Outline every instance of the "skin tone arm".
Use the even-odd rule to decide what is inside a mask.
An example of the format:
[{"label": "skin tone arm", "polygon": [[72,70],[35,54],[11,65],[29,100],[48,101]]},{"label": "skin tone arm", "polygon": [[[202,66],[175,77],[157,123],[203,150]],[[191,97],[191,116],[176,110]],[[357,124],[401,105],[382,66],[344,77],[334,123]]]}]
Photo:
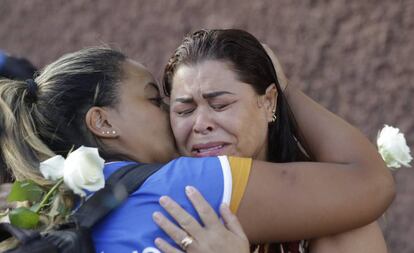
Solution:
[{"label": "skin tone arm", "polygon": [[310,252],[325,253],[337,252],[338,253],[358,252],[365,253],[387,253],[387,247],[381,230],[377,222],[375,222],[369,225],[337,235],[323,238],[319,238],[310,242]]},{"label": "skin tone arm", "polygon": [[258,161],[254,161],[247,188],[237,214],[250,241],[255,242],[285,241],[319,237],[336,234],[366,225],[377,219],[390,204],[394,196],[394,186],[392,177],[375,148],[363,134],[343,120],[322,107],[292,85],[288,85],[284,91],[301,132],[300,138],[304,142],[318,162],[271,164]]},{"label": "skin tone arm", "polygon": [[[218,221],[217,217],[214,211],[197,190],[191,187],[186,193],[204,223],[203,227],[190,215],[175,202],[167,197],[163,197],[160,202],[166,211],[177,221],[180,226],[186,226],[189,231],[185,231],[171,222],[161,214],[154,214],[154,220],[179,246],[181,239],[188,235],[194,238],[194,242],[187,250],[187,252],[194,253],[221,252],[225,253],[230,252],[249,252],[249,245],[246,237],[235,215],[230,212],[228,206],[224,205],[220,208],[220,213],[224,221],[224,225]],[[386,245],[380,229],[377,223],[373,224],[335,236],[313,240],[310,245],[310,252],[325,253],[335,252],[342,253],[354,252],[375,253],[387,253]],[[156,246],[165,253],[173,253],[184,252],[177,249],[162,239],[156,239]]]}]

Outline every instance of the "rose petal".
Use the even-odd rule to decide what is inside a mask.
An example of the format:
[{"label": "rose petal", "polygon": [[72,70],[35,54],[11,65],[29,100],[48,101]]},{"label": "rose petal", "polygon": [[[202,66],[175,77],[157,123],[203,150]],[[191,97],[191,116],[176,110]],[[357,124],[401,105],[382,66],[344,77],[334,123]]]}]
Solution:
[{"label": "rose petal", "polygon": [[64,171],[63,172],[64,168],[65,159],[60,155],[56,155],[40,163],[40,172],[42,173],[43,177],[49,180],[55,181],[63,177]]},{"label": "rose petal", "polygon": [[84,196],[84,192],[83,189],[90,191],[96,191],[104,187],[105,181],[103,172],[104,164],[104,160],[99,156],[99,152],[96,148],[92,148],[81,146],[81,147],[69,154],[65,161],[64,180],[68,187],[70,188],[77,194]]},{"label": "rose petal", "polygon": [[411,162],[412,158],[410,154],[410,150],[406,143],[405,139],[404,134],[400,133],[400,129],[385,125],[383,129],[379,133],[377,139],[377,144],[379,152],[385,162],[389,168],[399,168],[403,165],[409,168],[409,163]]}]

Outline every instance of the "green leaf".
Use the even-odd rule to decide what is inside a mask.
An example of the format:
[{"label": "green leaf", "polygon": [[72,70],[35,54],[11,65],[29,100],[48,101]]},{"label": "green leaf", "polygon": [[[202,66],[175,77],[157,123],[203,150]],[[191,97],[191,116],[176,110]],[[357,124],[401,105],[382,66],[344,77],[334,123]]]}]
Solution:
[{"label": "green leaf", "polygon": [[9,214],[10,223],[18,227],[26,229],[31,229],[36,228],[39,222],[39,215],[27,208],[23,207],[19,207],[19,208],[12,210]]},{"label": "green leaf", "polygon": [[31,181],[15,181],[17,182],[13,183],[11,191],[7,199],[8,202],[19,201],[31,201],[35,202],[40,201],[41,198],[44,193],[44,190],[33,182]]}]

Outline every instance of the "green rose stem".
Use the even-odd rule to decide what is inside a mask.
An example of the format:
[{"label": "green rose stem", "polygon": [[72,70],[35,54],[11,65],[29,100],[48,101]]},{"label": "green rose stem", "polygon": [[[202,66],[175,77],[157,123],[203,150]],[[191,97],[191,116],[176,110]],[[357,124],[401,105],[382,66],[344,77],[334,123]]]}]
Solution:
[{"label": "green rose stem", "polygon": [[36,207],[35,213],[39,213],[39,212],[41,209],[49,199],[52,195],[59,187],[63,182],[63,178],[61,178],[49,191],[46,195],[42,200],[37,208]]}]

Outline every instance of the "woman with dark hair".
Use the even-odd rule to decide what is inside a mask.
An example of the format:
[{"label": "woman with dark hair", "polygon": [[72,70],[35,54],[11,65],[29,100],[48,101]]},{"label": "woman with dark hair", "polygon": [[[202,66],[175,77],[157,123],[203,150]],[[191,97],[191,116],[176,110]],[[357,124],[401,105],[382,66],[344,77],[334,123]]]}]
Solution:
[{"label": "woman with dark hair", "polygon": [[[44,68],[34,80],[20,81],[0,80],[0,128],[4,130],[0,136],[1,151],[7,165],[13,172],[17,180],[29,179],[47,188],[54,183],[42,177],[39,171],[39,163],[57,154],[66,155],[73,149],[82,145],[97,148],[106,161],[104,172],[106,177],[124,165],[131,163],[169,162],[153,175],[117,209],[96,225],[92,233],[97,252],[159,252],[154,246],[154,238],[161,237],[173,244],[152,220],[153,211],[164,212],[160,205],[168,204],[170,199],[160,196],[169,195],[194,216],[198,216],[182,190],[190,184],[198,188],[217,213],[220,206],[223,202],[235,207],[251,242],[261,242],[291,240],[331,234],[368,224],[382,213],[390,203],[394,195],[392,179],[371,144],[355,129],[325,113],[318,112],[313,115],[328,124],[320,130],[310,123],[312,133],[304,132],[305,137],[313,137],[309,140],[310,150],[317,153],[332,149],[353,147],[357,154],[344,151],[337,155],[327,154],[325,158],[332,161],[324,163],[273,163],[229,156],[193,158],[182,157],[171,160],[177,155],[168,119],[168,113],[163,109],[161,96],[153,77],[142,65],[127,58],[119,52],[105,48],[90,48],[66,55]],[[327,129],[344,131],[342,136],[336,136],[318,146],[313,146]],[[178,243],[185,251],[198,244],[186,235]],[[256,205],[273,215],[264,215],[252,211]],[[282,220],[296,218],[300,220],[307,219],[306,223],[294,221],[290,225]],[[289,232],[275,233],[280,226],[284,229],[291,227]],[[378,197],[374,200],[369,199],[372,192],[376,192]],[[197,151],[212,152],[202,147],[197,147]],[[64,202],[70,204],[75,200],[73,195],[71,201]],[[296,211],[307,208],[306,213]],[[286,206],[280,211],[280,203]],[[163,216],[154,215],[155,220]],[[296,115],[300,119],[305,115]],[[353,162],[354,167],[347,164]],[[278,201],[269,202],[273,198]],[[318,215],[322,210],[323,216]]]},{"label": "woman with dark hair", "polygon": [[[294,185],[299,178],[305,180],[320,180],[321,185],[328,183],[311,175],[311,169],[327,165],[333,170],[363,171],[371,167],[373,174],[377,167],[383,167],[375,149],[364,144],[367,140],[356,140],[361,137],[353,128],[309,99],[293,86],[281,86],[271,59],[259,41],[253,35],[241,30],[230,29],[226,30],[200,30],[185,38],[183,42],[176,50],[165,69],[164,87],[171,100],[170,119],[179,152],[183,155],[201,157],[216,155],[233,155],[280,163],[286,166],[285,174]],[[233,209],[241,220],[249,239],[255,238],[252,234],[260,234],[256,231],[271,224],[246,217],[253,211],[258,217],[273,216],[278,217],[283,210],[272,213],[262,205],[258,208],[249,211]],[[299,217],[307,213],[314,200],[304,198],[307,208],[295,210],[292,219],[283,219],[288,224],[296,223],[291,227],[308,226],[308,221]],[[267,230],[267,238],[271,239],[273,234],[284,235],[286,240],[291,240],[289,227],[275,219],[277,231]],[[364,237],[379,242],[384,240],[377,224],[373,224],[361,230],[368,235]],[[244,207],[248,201],[267,191],[284,191],[276,185],[265,185],[257,195],[245,194],[241,201],[240,207]],[[290,251],[299,252],[300,245],[293,249],[291,244],[275,245],[268,248],[269,252]],[[315,240],[313,249],[318,252],[338,249],[329,247],[329,241]],[[287,203],[274,198],[269,198],[269,202],[281,206],[290,212],[296,208]],[[378,248],[360,247],[356,244],[352,251],[370,251],[378,252],[384,244],[379,244]],[[339,225],[343,220],[338,217],[350,209],[344,208],[337,211]],[[321,212],[312,217],[321,222],[326,213]],[[350,139],[356,139],[352,145],[340,145]],[[364,217],[366,209],[358,215]],[[353,234],[361,236],[360,230]],[[290,194],[288,184],[286,195]],[[258,238],[252,242],[262,242]],[[344,242],[343,249],[349,247]],[[338,146],[332,145],[334,139]],[[365,155],[358,157],[362,151]],[[342,239],[335,237],[336,242]],[[361,177],[368,176],[364,172]],[[310,238],[308,234],[302,238]],[[335,199],[335,193],[330,196]],[[375,163],[369,164],[374,159]],[[342,238],[350,236],[346,234]]]},{"label": "woman with dark hair", "polygon": [[[226,61],[231,69],[236,73],[238,79],[243,82],[251,85],[251,86],[257,94],[265,94],[269,88],[271,88],[270,92],[278,95],[277,105],[273,105],[272,113],[279,119],[269,124],[268,151],[266,157],[267,160],[275,162],[285,162],[305,160],[310,160],[311,154],[305,154],[304,150],[300,148],[296,139],[298,136],[296,124],[277,79],[276,73],[273,67],[271,60],[255,38],[246,32],[239,30],[200,30],[190,36],[185,38],[183,44],[179,46],[174,55],[170,60],[165,70],[164,81],[166,94],[170,94],[173,84],[173,78],[178,68],[182,65],[194,65],[202,62],[206,60],[219,60]],[[273,83],[272,87],[268,87]],[[186,155],[190,155],[187,151]]]}]

